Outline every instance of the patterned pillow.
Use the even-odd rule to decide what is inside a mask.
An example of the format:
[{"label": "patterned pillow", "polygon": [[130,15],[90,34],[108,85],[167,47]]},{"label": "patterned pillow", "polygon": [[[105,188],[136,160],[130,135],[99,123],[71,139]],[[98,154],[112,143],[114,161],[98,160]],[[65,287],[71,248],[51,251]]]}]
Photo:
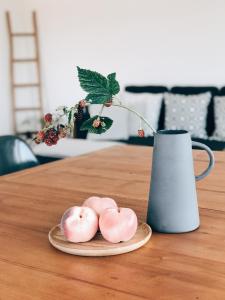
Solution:
[{"label": "patterned pillow", "polygon": [[215,131],[211,139],[223,141],[225,141],[225,96],[215,96],[214,99],[214,105],[215,123]]},{"label": "patterned pillow", "polygon": [[165,129],[170,129],[174,130],[177,129],[181,129],[186,130],[190,132],[191,136],[199,138],[207,138],[206,126],[206,122],[208,107],[211,97],[211,92],[206,92],[208,93],[204,93],[196,95],[185,95],[166,93],[164,97],[165,101],[165,111],[166,109],[165,118]]}]

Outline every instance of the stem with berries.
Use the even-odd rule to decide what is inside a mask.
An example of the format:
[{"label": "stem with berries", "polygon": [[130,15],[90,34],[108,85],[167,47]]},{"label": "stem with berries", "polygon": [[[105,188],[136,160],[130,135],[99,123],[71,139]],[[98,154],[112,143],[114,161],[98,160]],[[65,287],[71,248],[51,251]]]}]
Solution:
[{"label": "stem with berries", "polygon": [[[113,101],[112,105],[115,106],[116,106],[126,109],[131,112],[137,115],[140,119],[141,120],[155,133],[156,133],[156,131],[146,119],[140,114],[136,111],[122,104],[120,103],[122,102],[118,103],[114,103]],[[141,128],[140,129],[141,131]]]},{"label": "stem with berries", "polygon": [[[81,100],[76,104],[69,108],[65,106],[61,107],[56,110],[56,117],[49,113],[44,116],[45,127],[40,131],[39,131],[34,139],[34,141],[38,144],[42,142],[49,146],[57,144],[58,140],[67,136],[72,131],[75,120],[79,121],[83,119],[83,111],[86,106],[98,104],[102,105],[98,115],[92,117],[84,122],[81,126],[80,130],[86,130],[91,133],[100,134],[104,133],[112,126],[113,120],[107,117],[102,116],[104,107],[109,107],[114,106],[123,108],[135,114],[140,120],[140,127],[138,131],[138,136],[143,138],[145,134],[142,125],[142,121],[155,133],[156,131],[146,119],[141,114],[122,103],[116,96],[120,90],[119,82],[116,79],[116,73],[111,73],[106,77],[94,71],[82,69],[77,66],[78,76],[82,89],[88,93],[85,99]],[[66,117],[66,122],[62,119]]]},{"label": "stem with berries", "polygon": [[[86,105],[86,101],[82,99],[79,103],[70,108],[66,107],[67,106],[60,107],[56,109],[56,114],[54,115],[50,114],[52,113],[48,113],[44,116],[43,120],[45,124],[44,128],[38,132],[33,141],[37,144],[39,144],[43,142],[47,145],[49,146],[56,145],[58,141],[60,138],[64,138],[71,133],[73,129],[74,123],[76,119],[81,120],[83,116],[83,110]],[[61,119],[65,118],[65,116],[67,120],[68,121],[63,124],[63,120]]]}]

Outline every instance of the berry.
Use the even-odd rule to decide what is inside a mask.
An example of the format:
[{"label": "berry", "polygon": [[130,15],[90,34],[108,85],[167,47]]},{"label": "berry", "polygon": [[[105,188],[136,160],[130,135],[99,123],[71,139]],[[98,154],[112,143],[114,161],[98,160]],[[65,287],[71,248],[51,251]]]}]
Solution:
[{"label": "berry", "polygon": [[59,135],[60,138],[64,138],[68,135],[67,134],[66,130],[64,130],[60,132]]},{"label": "berry", "polygon": [[96,128],[100,127],[101,125],[101,123],[100,119],[95,119],[92,124],[93,127]]},{"label": "berry", "polygon": [[50,129],[48,132],[48,138],[52,139],[57,135],[57,131],[54,129]]},{"label": "berry", "polygon": [[56,145],[59,139],[58,132],[55,128],[52,128],[48,130],[45,135],[45,141],[44,139],[45,144],[49,146]]},{"label": "berry", "polygon": [[48,123],[51,123],[52,121],[52,114],[51,113],[47,113],[44,117],[44,121]]},{"label": "berry", "polygon": [[65,129],[61,129],[59,133],[59,137],[61,138],[65,138],[67,135],[67,130]]},{"label": "berry", "polygon": [[52,139],[52,144],[55,145],[56,145],[59,139],[59,137],[57,136],[53,138]]},{"label": "berry", "polygon": [[45,139],[45,141],[44,141],[47,146],[52,146],[53,144],[51,139]]},{"label": "berry", "polygon": [[79,107],[84,108],[85,108],[86,104],[86,100],[80,100],[79,103]]},{"label": "berry", "polygon": [[37,134],[36,138],[41,141],[43,141],[45,137],[45,132],[43,131],[39,131]]},{"label": "berry", "polygon": [[57,126],[58,134],[59,138],[65,138],[67,134],[67,130],[64,125],[61,124]]},{"label": "berry", "polygon": [[37,138],[36,137],[34,141],[36,144],[40,144],[41,142],[41,140]]},{"label": "berry", "polygon": [[105,104],[104,102],[104,106],[108,107],[112,106],[112,99],[108,100]]},{"label": "berry", "polygon": [[141,130],[138,130],[138,136],[142,138],[145,136],[145,133],[143,129],[139,129]]}]

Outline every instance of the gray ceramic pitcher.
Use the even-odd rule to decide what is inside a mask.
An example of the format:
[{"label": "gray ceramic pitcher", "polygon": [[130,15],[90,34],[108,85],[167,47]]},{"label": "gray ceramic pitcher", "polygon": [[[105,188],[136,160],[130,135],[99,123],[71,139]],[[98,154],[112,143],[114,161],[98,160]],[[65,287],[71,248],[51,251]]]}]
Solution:
[{"label": "gray ceramic pitcher", "polygon": [[[161,130],[156,133],[154,137],[154,144],[151,181],[147,219],[148,224],[156,231],[167,233],[179,233],[191,231],[199,227],[199,215],[195,181],[200,180],[209,174],[214,165],[214,156],[212,151],[204,144],[192,141],[189,133],[184,130]],[[194,172],[192,152],[192,145],[207,151],[209,158],[209,164],[207,168],[201,175],[195,176]]]}]

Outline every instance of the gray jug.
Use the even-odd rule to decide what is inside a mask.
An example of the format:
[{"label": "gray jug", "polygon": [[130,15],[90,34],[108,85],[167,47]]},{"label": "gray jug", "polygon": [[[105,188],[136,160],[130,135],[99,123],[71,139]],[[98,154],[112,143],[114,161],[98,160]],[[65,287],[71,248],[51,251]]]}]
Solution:
[{"label": "gray jug", "polygon": [[[162,130],[155,133],[154,140],[154,145],[152,165],[152,170],[148,209],[147,218],[147,223],[156,231],[166,233],[179,233],[192,231],[200,226],[195,180],[200,180],[209,174],[214,165],[214,156],[212,151],[204,144],[192,141],[189,133],[184,130]],[[192,146],[196,146],[207,151],[209,158],[209,164],[206,170],[200,176],[195,176],[194,173],[192,151]]]}]

